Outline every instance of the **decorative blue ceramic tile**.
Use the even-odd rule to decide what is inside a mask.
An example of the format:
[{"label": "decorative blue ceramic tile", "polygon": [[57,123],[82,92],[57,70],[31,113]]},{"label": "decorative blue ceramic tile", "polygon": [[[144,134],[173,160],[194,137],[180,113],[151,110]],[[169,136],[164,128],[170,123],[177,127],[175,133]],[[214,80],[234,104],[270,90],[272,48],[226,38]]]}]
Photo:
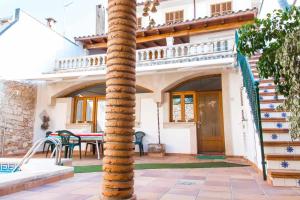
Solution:
[{"label": "decorative blue ceramic tile", "polygon": [[295,149],[291,146],[289,146],[286,148],[287,152],[292,153],[294,150]]},{"label": "decorative blue ceramic tile", "polygon": [[286,116],[288,115],[284,112],[280,115],[284,118],[288,117]]},{"label": "decorative blue ceramic tile", "polygon": [[283,126],[283,124],[282,123],[278,123],[276,124],[277,128],[282,128]]},{"label": "decorative blue ceramic tile", "polygon": [[270,113],[265,113],[264,116],[266,118],[270,118]]},{"label": "decorative blue ceramic tile", "polygon": [[260,100],[263,100],[264,99],[261,95],[260,98]]},{"label": "decorative blue ceramic tile", "polygon": [[300,180],[298,180],[298,184],[300,187]]},{"label": "decorative blue ceramic tile", "polygon": [[268,86],[272,86],[272,83],[269,83]]},{"label": "decorative blue ceramic tile", "polygon": [[276,107],[272,104],[269,104],[269,108],[274,109]]},{"label": "decorative blue ceramic tile", "polygon": [[272,134],[272,136],[271,136],[273,140],[277,140],[278,139],[278,135],[276,134]]},{"label": "decorative blue ceramic tile", "polygon": [[289,163],[287,161],[283,161],[282,163],[281,161],[281,166],[284,168],[288,168],[289,167]]},{"label": "decorative blue ceramic tile", "polygon": [[9,173],[13,171],[16,166],[16,164],[14,163],[0,163],[0,173]]},{"label": "decorative blue ceramic tile", "polygon": [[268,91],[269,90],[264,90],[264,93],[267,93]]}]

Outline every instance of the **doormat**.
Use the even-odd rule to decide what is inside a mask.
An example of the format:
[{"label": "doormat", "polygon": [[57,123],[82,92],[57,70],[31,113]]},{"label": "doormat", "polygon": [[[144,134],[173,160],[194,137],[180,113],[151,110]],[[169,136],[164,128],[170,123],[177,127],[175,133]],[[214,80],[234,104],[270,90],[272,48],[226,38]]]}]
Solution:
[{"label": "doormat", "polygon": [[220,159],[224,159],[227,158],[223,155],[200,155],[196,156],[197,159],[206,160]]}]

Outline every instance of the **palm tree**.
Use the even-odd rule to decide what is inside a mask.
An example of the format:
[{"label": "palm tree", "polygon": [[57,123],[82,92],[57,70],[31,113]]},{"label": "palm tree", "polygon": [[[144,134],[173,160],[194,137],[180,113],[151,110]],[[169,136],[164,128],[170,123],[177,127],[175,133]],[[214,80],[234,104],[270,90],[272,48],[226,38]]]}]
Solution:
[{"label": "palm tree", "polygon": [[135,110],[135,89],[136,39],[136,0],[108,0],[108,23],[109,25],[108,38],[106,88],[106,132],[104,148],[103,171],[104,171],[103,180],[103,199],[111,200],[114,199],[135,199],[133,187],[134,183],[133,179],[134,175],[134,161],[133,157],[134,151],[133,137],[135,120],[134,116]]}]

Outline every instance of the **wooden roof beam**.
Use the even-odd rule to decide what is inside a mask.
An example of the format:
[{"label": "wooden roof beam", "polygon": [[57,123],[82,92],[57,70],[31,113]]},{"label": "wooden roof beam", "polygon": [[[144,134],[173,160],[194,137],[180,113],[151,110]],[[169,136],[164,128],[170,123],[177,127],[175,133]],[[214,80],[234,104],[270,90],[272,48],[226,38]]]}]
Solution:
[{"label": "wooden roof beam", "polygon": [[[211,32],[227,30],[240,28],[243,25],[248,23],[252,23],[255,21],[253,20],[246,20],[248,21],[237,22],[233,22],[226,24],[222,24],[209,26],[205,28],[202,27],[196,28],[189,30],[185,30],[168,33],[165,33],[157,35],[142,37],[138,37],[137,39],[137,43],[145,43],[150,41],[166,39],[164,38],[169,37],[173,37],[190,36],[194,35],[207,33]],[[102,48],[106,48],[108,44],[104,43],[98,43],[96,44],[89,44],[85,45],[85,48],[90,49]]]}]

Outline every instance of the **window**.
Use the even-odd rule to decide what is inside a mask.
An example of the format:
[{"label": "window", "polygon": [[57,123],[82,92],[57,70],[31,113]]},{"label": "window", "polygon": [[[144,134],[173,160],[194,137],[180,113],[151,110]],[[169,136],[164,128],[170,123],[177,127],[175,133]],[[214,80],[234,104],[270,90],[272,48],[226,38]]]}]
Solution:
[{"label": "window", "polygon": [[176,92],[171,94],[171,121],[175,121],[175,122],[179,121],[184,122],[191,122],[195,121],[195,93],[193,92]]},{"label": "window", "polygon": [[184,11],[182,10],[180,11],[170,12],[166,13],[166,24],[168,24],[178,22],[182,22],[184,19]]},{"label": "window", "polygon": [[137,20],[137,28],[140,29],[142,28],[142,17],[138,17]]},{"label": "window", "polygon": [[99,96],[95,97],[75,97],[74,100],[74,107],[73,122],[76,123],[88,123],[92,124],[92,131],[103,131],[104,129],[105,115],[105,97]]},{"label": "window", "polygon": [[74,116],[76,116],[73,121],[77,123],[81,123],[88,122],[88,123],[93,121],[94,117],[93,112],[94,114],[94,107],[95,101],[94,103],[94,98],[78,97],[76,97],[74,103],[75,101],[75,111]]},{"label": "window", "polygon": [[217,4],[212,4],[211,7],[211,14],[212,16],[216,16],[228,13],[232,11],[232,2],[230,1],[226,2],[225,2]]}]

